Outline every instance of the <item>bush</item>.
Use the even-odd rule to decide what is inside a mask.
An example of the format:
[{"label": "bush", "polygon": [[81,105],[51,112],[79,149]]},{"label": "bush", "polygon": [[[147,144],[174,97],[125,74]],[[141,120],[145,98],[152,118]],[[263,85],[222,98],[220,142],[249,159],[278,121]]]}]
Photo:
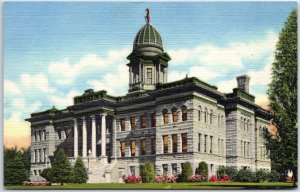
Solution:
[{"label": "bush", "polygon": [[140,169],[140,173],[141,177],[143,183],[153,183],[155,181],[155,177],[156,173],[154,169],[154,166],[152,165],[150,161],[146,161],[145,165],[142,165]]},{"label": "bush", "polygon": [[269,180],[268,178],[269,182],[278,182],[280,179],[280,175],[277,171],[273,170],[272,169],[270,173],[269,171]]},{"label": "bush", "polygon": [[178,178],[178,181],[181,182],[188,182],[189,178],[192,176],[193,172],[191,163],[187,162],[185,163],[184,163],[182,167],[182,171]]},{"label": "bush", "polygon": [[262,169],[260,169],[255,172],[256,178],[255,182],[265,182],[269,180],[269,173],[266,171]]},{"label": "bush", "polygon": [[231,181],[230,177],[226,174],[222,176],[221,176],[219,180],[221,182],[230,182]]},{"label": "bush", "polygon": [[140,183],[142,181],[140,176],[125,176],[124,174],[123,179],[123,181],[126,183]]},{"label": "bush", "polygon": [[220,166],[217,170],[217,177],[220,178],[221,178],[226,175],[230,178],[231,178],[231,179],[235,177],[237,173],[237,169],[233,167],[225,166]]},{"label": "bush", "polygon": [[196,174],[200,174],[204,176],[206,181],[207,181],[208,177],[208,166],[206,162],[202,161],[201,163],[200,161],[198,168],[196,168],[195,173]]},{"label": "bush", "polygon": [[241,182],[255,182],[256,179],[255,178],[256,175],[255,174],[253,171],[246,169],[248,170],[240,169],[237,173],[235,177],[233,179],[234,181]]},{"label": "bush", "polygon": [[77,157],[73,170],[72,182],[75,183],[80,183],[78,184],[85,183],[86,183],[88,179],[88,174],[83,162],[80,156],[78,157]]},{"label": "bush", "polygon": [[200,182],[205,181],[206,178],[202,175],[200,174],[194,174],[196,175],[192,175],[189,179],[188,181],[191,182]]},{"label": "bush", "polygon": [[155,182],[158,183],[175,183],[177,179],[176,175],[169,176],[166,174],[164,174],[160,176],[155,176]]},{"label": "bush", "polygon": [[218,180],[217,176],[213,175],[209,178],[209,182],[217,182]]}]

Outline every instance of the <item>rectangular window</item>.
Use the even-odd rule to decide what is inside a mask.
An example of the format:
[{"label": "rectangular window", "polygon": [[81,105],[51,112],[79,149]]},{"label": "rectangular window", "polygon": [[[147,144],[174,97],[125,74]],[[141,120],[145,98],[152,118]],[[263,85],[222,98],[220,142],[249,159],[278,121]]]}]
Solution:
[{"label": "rectangular window", "polygon": [[163,136],[163,153],[168,153],[168,135],[164,135],[166,136]]},{"label": "rectangular window", "polygon": [[169,119],[168,114],[167,112],[163,112],[163,116],[164,124],[165,124],[169,123]]},{"label": "rectangular window", "polygon": [[151,127],[156,127],[156,113],[152,113],[151,116]]},{"label": "rectangular window", "polygon": [[146,115],[141,115],[141,128],[146,128],[147,126],[147,122]]},{"label": "rectangular window", "polygon": [[152,68],[147,68],[147,82],[148,84],[152,84]]},{"label": "rectangular window", "polygon": [[141,155],[146,155],[146,151],[147,147],[146,139],[142,139],[141,142]]},{"label": "rectangular window", "polygon": [[198,152],[201,152],[201,134],[198,134]]},{"label": "rectangular window", "polygon": [[173,175],[177,175],[177,164],[175,163],[176,164],[172,164],[172,173]]},{"label": "rectangular window", "polygon": [[123,142],[120,142],[120,145],[121,157],[125,157],[125,141],[121,141]]},{"label": "rectangular window", "polygon": [[204,151],[206,154],[207,148],[207,135],[205,135],[204,138]]},{"label": "rectangular window", "polygon": [[156,138],[151,138],[151,154],[156,154]]},{"label": "rectangular window", "polygon": [[173,153],[177,153],[177,145],[178,141],[177,138],[177,134],[173,134],[175,135],[172,135],[172,147]]},{"label": "rectangular window", "polygon": [[120,119],[121,131],[125,131],[125,119]]},{"label": "rectangular window", "polygon": [[130,174],[133,176],[135,176],[135,166],[130,166]]},{"label": "rectangular window", "polygon": [[178,120],[178,112],[176,111],[172,111],[172,114],[173,122],[177,122]]},{"label": "rectangular window", "polygon": [[163,167],[163,174],[168,174],[168,164],[164,164],[162,165]]},{"label": "rectangular window", "polygon": [[131,130],[135,130],[136,126],[135,121],[135,117],[132,117],[130,118]]},{"label": "rectangular window", "polygon": [[188,109],[184,108],[182,110],[182,121],[187,121],[187,110]]},{"label": "rectangular window", "polygon": [[213,149],[213,144],[212,146],[213,142],[213,136],[210,136],[210,153],[212,153]]},{"label": "rectangular window", "polygon": [[188,151],[187,138],[187,133],[183,133],[182,135],[181,133],[182,141],[182,152],[187,152]]},{"label": "rectangular window", "polygon": [[136,154],[136,144],[135,140],[132,140],[131,143],[130,148],[131,146],[131,156],[135,156]]}]

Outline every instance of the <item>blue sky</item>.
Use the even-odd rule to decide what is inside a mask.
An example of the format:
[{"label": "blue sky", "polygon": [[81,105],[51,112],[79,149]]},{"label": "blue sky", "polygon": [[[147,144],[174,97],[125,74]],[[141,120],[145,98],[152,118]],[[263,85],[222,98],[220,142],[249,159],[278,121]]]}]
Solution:
[{"label": "blue sky", "polygon": [[47,109],[54,105],[60,109],[72,104],[72,98],[76,95],[82,94],[85,89],[92,88],[96,90],[108,89],[108,94],[117,96],[126,94],[128,87],[128,73],[126,56],[131,52],[134,38],[139,29],[145,24],[144,16],[146,7],[151,9],[151,23],[160,33],[163,39],[165,51],[169,53],[172,59],[169,64],[168,82],[184,78],[186,74],[196,77],[219,87],[221,92],[230,92],[236,85],[235,76],[247,73],[251,78],[250,93],[255,94],[258,105],[267,103],[266,87],[270,80],[270,69],[273,58],[274,47],[278,39],[278,35],[290,12],[297,6],[295,2],[196,2],[185,3],[177,2],[152,3],[136,2],[91,2],[87,3],[71,2],[27,2],[19,3],[9,2],[4,4],[3,23],[4,27],[4,112],[5,130],[13,126],[7,134],[14,133],[22,128],[21,135],[29,133],[29,124],[23,121],[30,113]]}]

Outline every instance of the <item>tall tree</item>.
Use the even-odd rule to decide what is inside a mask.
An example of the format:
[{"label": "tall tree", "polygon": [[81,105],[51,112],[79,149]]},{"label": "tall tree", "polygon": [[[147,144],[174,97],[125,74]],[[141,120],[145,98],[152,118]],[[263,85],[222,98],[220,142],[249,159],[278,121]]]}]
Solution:
[{"label": "tall tree", "polygon": [[56,155],[55,155],[53,164],[51,170],[51,177],[50,181],[54,183],[61,183],[62,186],[64,182],[65,183],[71,182],[72,178],[72,168],[63,149],[60,149]]},{"label": "tall tree", "polygon": [[297,174],[297,11],[293,10],[285,23],[283,28],[279,35],[279,40],[276,45],[275,60],[272,65],[272,80],[269,86],[268,93],[270,102],[269,106],[273,117],[272,123],[277,129],[275,136],[265,131],[265,136],[267,140],[267,147],[270,151],[270,156],[272,163],[272,169],[274,169],[281,173],[285,173],[287,170],[291,169],[296,176]]},{"label": "tall tree", "polygon": [[77,183],[86,183],[88,179],[88,176],[87,171],[82,160],[80,156],[78,157],[77,157],[73,170],[73,175],[72,182]]},{"label": "tall tree", "polygon": [[20,153],[16,153],[15,156],[10,159],[10,161],[6,161],[4,164],[4,185],[18,185],[22,184],[23,181],[28,180],[28,176],[27,171],[24,165],[23,161],[22,156]]}]

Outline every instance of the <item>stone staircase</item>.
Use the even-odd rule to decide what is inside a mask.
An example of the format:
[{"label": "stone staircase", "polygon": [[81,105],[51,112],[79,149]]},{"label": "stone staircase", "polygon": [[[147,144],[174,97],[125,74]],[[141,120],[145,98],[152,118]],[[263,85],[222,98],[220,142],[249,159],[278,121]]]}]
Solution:
[{"label": "stone staircase", "polygon": [[102,159],[96,158],[98,159],[90,159],[89,162],[84,160],[86,167],[89,167],[88,172],[89,180],[88,178],[88,183],[110,183],[112,180],[111,175],[112,177],[112,171],[116,163],[107,163],[107,159]]}]

